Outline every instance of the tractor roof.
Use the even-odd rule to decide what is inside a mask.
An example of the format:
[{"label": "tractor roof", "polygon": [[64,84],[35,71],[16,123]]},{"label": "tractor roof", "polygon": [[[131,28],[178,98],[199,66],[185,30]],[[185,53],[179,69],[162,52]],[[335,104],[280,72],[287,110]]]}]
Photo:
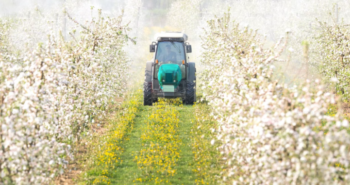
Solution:
[{"label": "tractor roof", "polygon": [[186,34],[179,32],[162,32],[156,35],[157,42],[158,41],[186,41],[188,40],[188,36]]}]

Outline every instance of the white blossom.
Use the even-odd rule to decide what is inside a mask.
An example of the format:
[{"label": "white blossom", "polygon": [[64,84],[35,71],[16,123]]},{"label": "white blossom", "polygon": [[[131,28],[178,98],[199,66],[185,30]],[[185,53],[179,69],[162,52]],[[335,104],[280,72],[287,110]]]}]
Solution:
[{"label": "white blossom", "polygon": [[[221,174],[223,183],[230,180],[233,184],[347,184],[350,180],[350,173],[349,169],[350,155],[349,147],[344,146],[350,146],[350,137],[346,130],[349,126],[348,122],[337,115],[333,117],[325,115],[329,106],[336,103],[336,97],[321,85],[319,81],[314,82],[306,81],[303,86],[290,87],[274,80],[273,75],[272,63],[279,58],[279,51],[284,50],[283,41],[289,37],[285,37],[275,46],[274,50],[264,49],[264,43],[259,40],[259,36],[252,37],[253,31],[241,31],[236,23],[230,21],[230,15],[226,13],[223,17],[208,21],[208,28],[202,37],[204,50],[202,61],[205,67],[201,75],[202,82],[199,86],[211,88],[203,88],[203,97],[212,107],[212,115],[219,125],[215,142],[222,144],[219,148],[223,160],[222,167],[228,170]],[[250,49],[252,45],[260,50]],[[216,64],[219,58],[221,64]]]}]

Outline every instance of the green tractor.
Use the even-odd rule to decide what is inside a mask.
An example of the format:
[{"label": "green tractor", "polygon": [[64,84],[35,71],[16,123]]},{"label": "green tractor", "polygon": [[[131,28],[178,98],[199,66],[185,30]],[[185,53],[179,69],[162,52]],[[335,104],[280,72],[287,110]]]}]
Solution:
[{"label": "green tractor", "polygon": [[186,34],[175,32],[168,32],[164,33],[160,33],[157,37],[157,40],[150,45],[150,51],[155,53],[153,60],[146,64],[144,88],[144,105],[151,105],[155,102],[157,102],[159,97],[170,98],[181,98],[184,104],[192,105],[196,100],[196,70],[194,62],[189,62],[188,53],[192,52],[191,45],[187,42],[188,38]]}]

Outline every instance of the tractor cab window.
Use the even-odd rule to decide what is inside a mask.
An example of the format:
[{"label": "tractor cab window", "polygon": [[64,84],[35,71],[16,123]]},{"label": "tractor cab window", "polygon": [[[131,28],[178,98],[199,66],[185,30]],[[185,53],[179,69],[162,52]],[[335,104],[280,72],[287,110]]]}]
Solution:
[{"label": "tractor cab window", "polygon": [[184,47],[182,42],[174,42],[168,41],[164,41],[158,43],[156,58],[159,62],[160,64],[169,63],[178,64],[180,65],[185,58]]}]

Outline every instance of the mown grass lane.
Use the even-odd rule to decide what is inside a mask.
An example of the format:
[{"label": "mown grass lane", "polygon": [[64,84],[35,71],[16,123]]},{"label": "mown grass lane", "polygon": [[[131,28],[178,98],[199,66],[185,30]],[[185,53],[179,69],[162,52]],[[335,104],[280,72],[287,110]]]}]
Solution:
[{"label": "mown grass lane", "polygon": [[[141,106],[136,114],[133,128],[127,137],[129,139],[120,145],[124,150],[124,151],[120,158],[121,163],[117,164],[114,171],[110,171],[107,175],[109,180],[109,184],[195,184],[195,175],[193,172],[193,155],[191,147],[191,139],[190,135],[194,120],[194,113],[193,115],[194,107],[192,106],[183,106],[176,103],[167,103],[166,108],[172,109],[177,114],[178,122],[176,133],[178,140],[178,150],[179,154],[173,167],[174,173],[173,175],[167,175],[165,179],[163,175],[159,175],[159,179],[155,180],[157,177],[157,173],[152,174],[147,182],[146,180],[144,169],[141,169],[137,162],[136,156],[140,156],[140,151],[147,149],[150,145],[145,144],[142,139],[142,134],[146,131],[147,123],[149,123],[150,116],[155,113],[157,106]],[[161,178],[165,181],[160,182]],[[159,141],[152,141],[152,142],[156,143]]]}]

